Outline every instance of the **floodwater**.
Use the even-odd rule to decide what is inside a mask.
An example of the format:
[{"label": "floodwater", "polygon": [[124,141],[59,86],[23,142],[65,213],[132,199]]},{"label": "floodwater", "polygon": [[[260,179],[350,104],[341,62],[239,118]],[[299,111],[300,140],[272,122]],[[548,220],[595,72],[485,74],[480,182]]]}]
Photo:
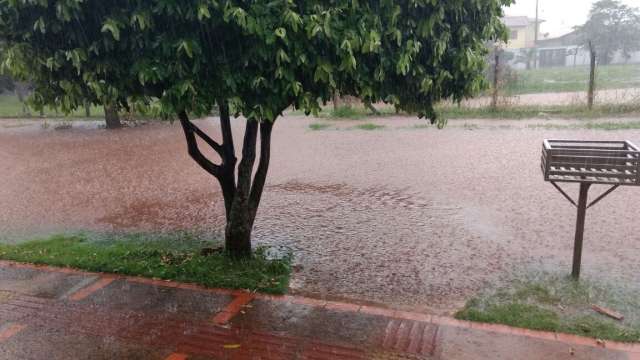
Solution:
[{"label": "floodwater", "polygon": [[[627,139],[640,142],[640,131],[559,130],[527,127],[544,121],[453,121],[446,129],[422,128],[420,119],[394,118],[372,120],[387,127],[376,131],[352,130],[357,121],[335,121],[328,130],[312,131],[307,126],[316,120],[290,115],[278,121],[274,129],[271,169],[254,232],[255,244],[289,248],[294,253],[296,266],[291,285],[293,292],[320,297],[362,300],[418,310],[446,313],[455,309],[481,288],[527,269],[569,272],[576,210],[549,184],[543,181],[539,166],[543,138],[598,139]],[[113,131],[82,127],[61,131],[40,128],[39,123],[4,122],[0,126],[0,232],[5,241],[72,229],[154,231],[188,230],[209,233],[220,232],[224,222],[222,198],[216,181],[189,159],[179,124],[160,123]],[[582,270],[585,277],[613,279],[633,284],[640,280],[639,239],[640,188],[620,188],[588,212]],[[220,136],[213,118],[198,123],[215,136]],[[241,138],[242,124],[234,124],[235,138]],[[565,186],[573,195],[577,192],[575,184]],[[605,189],[595,185],[592,196]]]}]

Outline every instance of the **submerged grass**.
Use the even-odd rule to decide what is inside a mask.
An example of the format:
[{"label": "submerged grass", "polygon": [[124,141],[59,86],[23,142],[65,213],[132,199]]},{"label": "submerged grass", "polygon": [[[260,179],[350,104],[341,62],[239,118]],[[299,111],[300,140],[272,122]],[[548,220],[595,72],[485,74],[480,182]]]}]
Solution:
[{"label": "submerged grass", "polygon": [[326,117],[332,119],[353,120],[357,120],[366,118],[371,117],[384,117],[388,116],[395,115],[395,109],[389,106],[382,107],[377,109],[378,113],[373,113],[371,110],[359,105],[358,106],[354,105],[355,106],[342,106],[337,108],[330,111],[325,111],[320,113],[320,117]]},{"label": "submerged grass", "polygon": [[[578,282],[566,277],[549,274],[541,274],[516,281],[507,286],[487,291],[468,301],[464,308],[454,316],[459,319],[481,322],[502,324],[530,329],[568,333],[600,339],[628,342],[640,342],[640,291],[627,289],[616,289],[585,280]],[[624,321],[620,322],[595,312],[592,308],[594,304],[618,311],[625,315]]]},{"label": "submerged grass", "polygon": [[74,268],[90,271],[140,276],[194,283],[209,287],[246,289],[281,295],[287,291],[291,267],[291,259],[289,255],[280,258],[272,259],[264,248],[257,249],[250,259],[234,260],[221,251],[205,255],[201,251],[205,244],[211,248],[211,244],[188,236],[172,235],[127,234],[123,235],[111,234],[90,235],[84,234],[55,235],[45,239],[28,241],[13,245],[0,244],[0,259],[31,263]]},{"label": "submerged grass", "polygon": [[324,123],[313,123],[309,125],[309,127],[310,129],[316,131],[320,130],[324,130],[330,127],[330,124]]},{"label": "submerged grass", "polygon": [[356,129],[363,130],[371,131],[372,130],[377,130],[385,128],[385,126],[372,123],[363,123],[365,124],[360,124],[355,126],[354,128]]}]

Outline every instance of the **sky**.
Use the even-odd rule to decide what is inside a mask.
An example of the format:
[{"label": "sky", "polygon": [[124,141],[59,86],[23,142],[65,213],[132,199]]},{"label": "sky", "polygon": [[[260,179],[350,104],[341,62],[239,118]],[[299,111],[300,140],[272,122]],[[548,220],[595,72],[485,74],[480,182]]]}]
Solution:
[{"label": "sky", "polygon": [[[591,5],[597,0],[539,0],[540,16],[545,22],[541,24],[540,32],[543,34],[549,33],[551,37],[559,36],[570,32],[574,26],[583,24],[587,19]],[[516,0],[515,4],[505,10],[506,15],[513,16],[528,16],[535,19],[535,8],[536,0]],[[640,0],[621,0],[624,4],[640,8]]]}]

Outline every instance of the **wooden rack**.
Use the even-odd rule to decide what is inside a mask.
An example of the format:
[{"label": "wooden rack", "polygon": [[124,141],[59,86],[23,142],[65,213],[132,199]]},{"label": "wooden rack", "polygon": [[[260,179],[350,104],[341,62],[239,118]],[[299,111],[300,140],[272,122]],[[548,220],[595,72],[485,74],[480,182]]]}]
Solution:
[{"label": "wooden rack", "polygon": [[[572,275],[575,279],[579,279],[586,210],[600,201],[620,186],[626,185],[635,186],[640,186],[640,152],[636,146],[629,141],[592,141],[570,140],[544,140],[542,152],[541,167],[545,181],[549,182],[570,202],[578,208],[574,248]],[[579,197],[577,202],[572,199],[557,183],[580,183]],[[587,204],[589,187],[594,184],[612,185],[592,202]]]}]

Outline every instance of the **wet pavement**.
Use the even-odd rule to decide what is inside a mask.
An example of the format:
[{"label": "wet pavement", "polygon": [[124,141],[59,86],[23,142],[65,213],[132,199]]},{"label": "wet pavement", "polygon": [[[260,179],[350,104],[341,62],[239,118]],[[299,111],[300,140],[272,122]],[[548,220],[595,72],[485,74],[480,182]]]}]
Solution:
[{"label": "wet pavement", "polygon": [[521,330],[499,325],[475,324],[443,317],[352,303],[329,301],[296,296],[274,296],[221,289],[204,289],[193,285],[131,277],[119,277],[70,270],[0,262],[0,360],[119,359],[197,360],[202,359],[350,359],[585,359],[640,359],[640,346],[609,342],[600,344],[594,340],[567,335]]},{"label": "wet pavement", "polygon": [[[418,311],[446,314],[460,307],[472,294],[492,283],[503,281],[524,270],[569,272],[576,210],[550,185],[543,181],[539,166],[543,138],[624,139],[640,142],[640,130],[610,131],[527,128],[531,125],[572,123],[565,121],[526,120],[520,121],[452,121],[447,129],[422,128],[424,121],[408,118],[367,119],[387,127],[376,132],[352,129],[363,121],[331,121],[289,116],[278,121],[274,130],[271,169],[254,232],[255,244],[282,247],[292,250],[296,264],[291,285],[292,293],[333,300],[355,299]],[[219,234],[224,222],[222,199],[217,183],[190,159],[178,124],[159,123],[115,131],[76,127],[63,131],[41,128],[39,123],[5,122],[0,129],[0,237],[9,242],[54,232],[80,230],[168,231],[186,230],[211,234]],[[584,277],[627,284],[640,284],[640,265],[635,254],[640,250],[640,223],[636,218],[640,196],[639,189],[628,187],[619,189],[588,212],[583,259]],[[327,121],[332,127],[322,131],[310,131],[310,122]],[[220,135],[212,119],[198,123],[216,137]],[[240,122],[234,122],[235,136],[240,137],[243,129]],[[576,187],[567,186],[573,195]]]}]

